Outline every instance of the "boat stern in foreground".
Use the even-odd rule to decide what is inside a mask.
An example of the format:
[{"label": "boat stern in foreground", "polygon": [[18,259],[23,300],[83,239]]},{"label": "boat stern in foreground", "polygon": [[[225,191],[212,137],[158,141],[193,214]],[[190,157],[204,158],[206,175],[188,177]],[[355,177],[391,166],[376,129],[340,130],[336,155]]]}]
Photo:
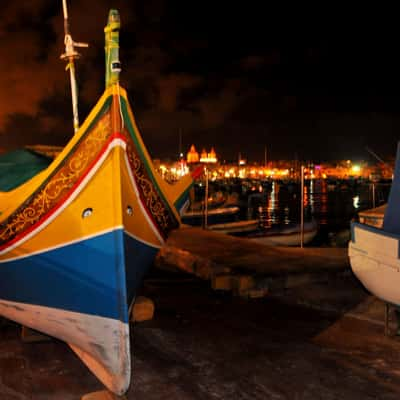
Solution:
[{"label": "boat stern in foreground", "polygon": [[400,236],[385,232],[381,229],[363,224],[356,223],[352,223],[351,227],[352,233],[352,239],[349,244],[349,255],[351,267],[354,273],[366,288],[372,293],[381,299],[396,305],[400,305],[400,292],[399,288],[400,268]]}]

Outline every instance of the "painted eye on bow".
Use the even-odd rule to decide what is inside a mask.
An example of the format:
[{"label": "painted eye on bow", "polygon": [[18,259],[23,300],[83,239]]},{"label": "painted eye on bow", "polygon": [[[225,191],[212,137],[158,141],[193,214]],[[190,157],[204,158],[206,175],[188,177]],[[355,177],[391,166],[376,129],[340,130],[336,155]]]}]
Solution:
[{"label": "painted eye on bow", "polygon": [[133,208],[129,205],[128,204],[126,211],[129,216],[132,216],[133,214]]},{"label": "painted eye on bow", "polygon": [[82,218],[86,218],[92,215],[93,211],[93,209],[91,208],[86,208],[82,213]]}]

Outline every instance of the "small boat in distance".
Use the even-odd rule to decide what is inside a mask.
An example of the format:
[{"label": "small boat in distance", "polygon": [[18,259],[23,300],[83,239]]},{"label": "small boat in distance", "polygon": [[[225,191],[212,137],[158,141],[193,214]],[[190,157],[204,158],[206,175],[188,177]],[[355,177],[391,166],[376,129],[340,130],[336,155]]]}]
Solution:
[{"label": "small boat in distance", "polygon": [[225,223],[221,223],[207,226],[209,227],[206,228],[215,232],[234,235],[235,234],[253,232],[257,230],[259,226],[259,219],[253,219],[251,220],[244,220]]},{"label": "small boat in distance", "polygon": [[206,217],[207,219],[207,226],[218,224],[223,224],[228,223],[235,222],[239,220],[239,214],[240,210],[239,207],[233,206],[227,207],[220,207],[211,209],[207,211],[207,216],[204,211],[203,210],[189,211],[191,210],[185,212],[181,215],[182,223],[189,225],[195,226],[199,226],[203,225]]},{"label": "small boat in distance", "polygon": [[[301,224],[289,224],[287,225],[279,225],[269,228],[261,229],[255,232],[251,232],[242,236],[258,243],[270,246],[301,246]],[[314,219],[304,223],[304,229],[303,244],[309,244],[315,237],[318,231],[318,224]]]},{"label": "small boat in distance", "polygon": [[111,9],[105,31],[106,37],[107,83],[105,91],[81,127],[51,164],[23,183],[9,191],[0,191],[0,315],[66,342],[97,377],[111,391],[121,396],[128,389],[131,377],[131,356],[129,314],[144,275],[171,231],[179,227],[180,219],[177,209],[187,194],[192,181],[189,176],[171,187],[156,172],[138,129],[125,91],[119,84],[120,65],[118,59],[119,13]]}]

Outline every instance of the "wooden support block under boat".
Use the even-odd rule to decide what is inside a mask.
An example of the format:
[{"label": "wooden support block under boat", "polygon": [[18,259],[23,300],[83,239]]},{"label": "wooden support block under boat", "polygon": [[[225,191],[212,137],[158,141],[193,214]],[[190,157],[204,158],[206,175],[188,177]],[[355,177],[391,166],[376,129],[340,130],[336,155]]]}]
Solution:
[{"label": "wooden support block under boat", "polygon": [[256,281],[254,277],[250,275],[242,275],[224,274],[219,275],[213,275],[211,281],[212,289],[215,290],[233,291],[234,294],[241,297],[250,298],[258,298],[265,297],[268,293],[268,289],[263,287],[260,288],[256,287]]},{"label": "wooden support block under boat", "polygon": [[51,341],[52,339],[51,337],[32,329],[22,325],[21,330],[21,338],[22,342],[29,343]]},{"label": "wooden support block under boat", "polygon": [[242,297],[248,297],[248,292],[253,289],[255,288],[255,281],[253,277],[249,275],[237,275],[239,276],[235,276],[234,283],[234,291],[235,295],[238,295]]},{"label": "wooden support block under boat", "polygon": [[[197,276],[203,279],[210,279],[218,274],[230,273],[230,268],[225,266],[219,266],[207,258],[189,251],[184,250],[176,247],[166,245],[161,248],[156,257],[155,264],[158,268],[171,271],[183,271]],[[206,250],[207,242],[204,247]],[[213,234],[220,236],[219,234]]]},{"label": "wooden support block under boat", "polygon": [[213,275],[211,281],[212,289],[215,290],[221,290],[228,291],[232,290],[232,284],[233,276],[231,275]]},{"label": "wooden support block under boat", "polygon": [[255,288],[257,289],[252,289],[248,290],[247,295],[248,298],[256,299],[257,298],[261,298],[265,297],[268,293],[268,289],[266,288]]},{"label": "wooden support block under boat", "polygon": [[141,322],[153,319],[155,306],[154,307],[154,302],[150,299],[146,297],[142,296],[138,296],[133,306],[131,314],[131,322]]},{"label": "wooden support block under boat", "polygon": [[80,399],[82,400],[127,400],[127,396],[118,396],[108,391],[96,391],[98,392],[93,392],[85,395]]}]

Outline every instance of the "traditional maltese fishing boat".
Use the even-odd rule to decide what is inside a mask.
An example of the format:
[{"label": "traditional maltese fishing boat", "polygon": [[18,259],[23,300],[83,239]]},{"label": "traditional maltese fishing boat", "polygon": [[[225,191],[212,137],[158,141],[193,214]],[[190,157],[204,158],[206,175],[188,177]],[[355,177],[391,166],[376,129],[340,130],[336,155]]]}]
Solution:
[{"label": "traditional maltese fishing boat", "polygon": [[171,187],[160,178],[153,166],[138,130],[125,91],[118,83],[120,67],[118,56],[119,14],[112,9],[105,32],[106,36],[107,84],[106,90],[83,124],[63,150],[47,168],[13,190],[0,193],[0,315],[65,341],[107,388],[117,394],[123,394],[129,386],[131,374],[131,356],[129,334],[129,313],[142,278],[171,230],[179,226],[180,220],[177,210],[191,183],[191,177]]}]

